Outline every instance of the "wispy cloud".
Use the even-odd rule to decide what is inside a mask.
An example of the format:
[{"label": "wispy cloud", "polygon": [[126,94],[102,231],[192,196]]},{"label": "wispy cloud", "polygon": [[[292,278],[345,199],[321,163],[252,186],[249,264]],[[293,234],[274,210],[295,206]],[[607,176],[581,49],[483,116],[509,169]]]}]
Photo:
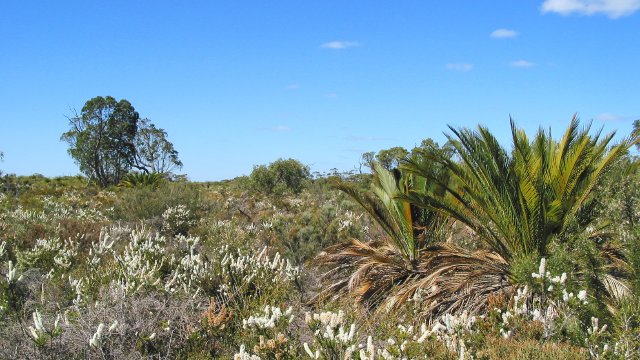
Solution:
[{"label": "wispy cloud", "polygon": [[395,140],[395,139],[388,137],[367,136],[357,135],[350,135],[352,136],[347,136],[346,139],[351,142],[361,142],[380,141],[386,141]]},{"label": "wispy cloud", "polygon": [[514,61],[509,64],[511,67],[518,68],[530,68],[535,66],[535,63],[529,61],[523,60],[516,60],[518,61]]},{"label": "wispy cloud", "polygon": [[614,113],[606,112],[604,112],[594,117],[594,120],[606,122],[623,121],[631,121],[635,120],[640,119],[640,116],[636,115],[637,116],[622,115]]},{"label": "wispy cloud", "polygon": [[281,132],[289,131],[293,130],[289,127],[284,125],[278,125],[273,127],[270,129],[273,131]]},{"label": "wispy cloud", "polygon": [[295,90],[300,89],[301,86],[298,84],[290,84],[286,86],[286,89],[291,90]]},{"label": "wispy cloud", "polygon": [[465,63],[449,63],[445,65],[448,70],[465,72],[473,69],[473,64]]},{"label": "wispy cloud", "polygon": [[326,96],[324,97],[329,98],[337,98],[338,95],[335,93],[328,93],[324,95]]},{"label": "wispy cloud", "polygon": [[360,43],[355,41],[330,41],[319,46],[322,48],[338,50],[354,47],[356,47],[360,46]]},{"label": "wispy cloud", "polygon": [[518,36],[518,32],[514,30],[501,28],[494,31],[489,35],[493,38],[500,39],[510,38],[514,38]]},{"label": "wispy cloud", "polygon": [[611,113],[604,112],[606,113],[602,113],[594,117],[596,118],[593,119],[600,121],[618,121],[623,119],[626,117]]},{"label": "wispy cloud", "polygon": [[577,14],[584,15],[604,14],[613,19],[633,14],[640,9],[640,0],[545,0],[541,8],[542,13],[546,13],[551,12],[563,15]]},{"label": "wispy cloud", "polygon": [[257,129],[263,131],[280,132],[287,132],[292,130],[289,126],[281,125],[276,125],[278,126],[266,127],[262,127]]}]

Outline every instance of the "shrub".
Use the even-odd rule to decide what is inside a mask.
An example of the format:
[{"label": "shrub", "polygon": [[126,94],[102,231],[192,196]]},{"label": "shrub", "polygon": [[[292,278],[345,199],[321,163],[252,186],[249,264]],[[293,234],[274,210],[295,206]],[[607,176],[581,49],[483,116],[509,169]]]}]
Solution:
[{"label": "shrub", "polygon": [[135,222],[142,220],[156,220],[161,227],[161,218],[163,214],[167,209],[176,207],[180,205],[184,206],[191,214],[195,218],[199,218],[202,211],[207,209],[209,203],[201,196],[201,192],[194,184],[183,182],[168,182],[160,184],[157,188],[149,187],[121,188],[118,195],[119,198],[114,207],[114,219]]},{"label": "shrub", "polygon": [[250,176],[252,186],[255,190],[269,194],[282,194],[286,192],[291,192],[298,195],[305,187],[310,179],[310,173],[309,168],[298,161],[293,159],[279,159],[267,165],[261,165],[255,166]]}]

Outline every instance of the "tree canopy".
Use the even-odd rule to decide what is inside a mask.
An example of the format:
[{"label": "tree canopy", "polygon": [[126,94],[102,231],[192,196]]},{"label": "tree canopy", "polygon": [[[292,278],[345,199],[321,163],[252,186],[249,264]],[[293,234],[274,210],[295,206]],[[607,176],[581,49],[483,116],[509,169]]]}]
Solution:
[{"label": "tree canopy", "polygon": [[134,141],[136,152],[134,160],[133,167],[148,174],[156,173],[165,174],[169,173],[184,166],[178,157],[178,153],[175,149],[172,143],[167,140],[167,134],[165,130],[157,127],[146,118],[138,122],[138,129]]},{"label": "tree canopy", "polygon": [[80,171],[103,186],[115,184],[128,172],[135,154],[134,138],[136,134],[139,115],[129,101],[123,99],[119,101],[110,96],[105,97],[100,96],[87,100],[79,115],[69,118],[71,129],[63,134],[61,139],[69,143],[70,147],[67,151],[80,167]]},{"label": "tree canopy", "polygon": [[147,119],[140,120],[140,116],[130,102],[124,99],[118,101],[110,96],[98,96],[87,101],[80,112],[69,119],[71,129],[62,135],[61,139],[69,144],[68,152],[79,166],[81,172],[102,186],[118,184],[127,173],[133,168],[140,170],[148,174],[156,172],[165,173],[182,166],[177,153],[172,144],[167,140],[165,131],[156,127]]}]

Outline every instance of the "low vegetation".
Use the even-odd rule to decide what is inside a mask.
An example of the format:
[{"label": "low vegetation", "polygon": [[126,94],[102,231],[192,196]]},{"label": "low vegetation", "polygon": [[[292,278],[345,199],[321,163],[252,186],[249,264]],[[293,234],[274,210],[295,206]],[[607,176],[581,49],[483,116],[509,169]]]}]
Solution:
[{"label": "low vegetation", "polygon": [[531,139],[512,122],[512,148],[503,148],[487,129],[455,129],[444,147],[428,139],[410,152],[398,147],[362,158],[372,174],[340,174],[312,178],[307,168],[293,158],[255,167],[251,176],[215,183],[193,183],[159,170],[118,175],[106,182],[93,177],[0,176],[0,358],[21,359],[85,358],[280,359],[510,359],[640,359],[640,172],[628,151],[639,140],[633,135],[613,145],[613,135],[596,134],[573,120],[561,139],[541,130]]}]

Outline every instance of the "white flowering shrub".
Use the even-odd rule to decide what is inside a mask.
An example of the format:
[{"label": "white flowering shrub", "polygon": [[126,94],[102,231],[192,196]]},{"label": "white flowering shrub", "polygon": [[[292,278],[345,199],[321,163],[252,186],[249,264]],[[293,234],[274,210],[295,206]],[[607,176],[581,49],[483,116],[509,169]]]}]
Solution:
[{"label": "white flowering shrub", "polygon": [[[342,195],[328,189],[317,179],[303,193],[281,197],[256,195],[233,183],[181,184],[180,194],[172,195],[170,189],[115,189],[116,193],[100,192],[43,192],[27,197],[0,194],[0,359],[87,358],[382,359],[561,358],[630,359],[639,357],[640,307],[630,299],[627,309],[620,304],[604,303],[593,287],[582,288],[589,276],[575,271],[573,258],[561,265],[562,257],[552,252],[549,262],[525,259],[517,276],[521,287],[505,290],[504,300],[495,299],[495,310],[477,314],[446,314],[439,318],[418,318],[427,290],[418,289],[405,307],[386,313],[371,313],[346,303],[310,304],[306,301],[315,294],[318,275],[308,262],[323,247],[354,237],[360,239],[379,239],[384,235],[361,210]],[[633,220],[621,224],[628,230],[619,240],[625,244],[631,239]],[[562,249],[575,249],[581,244],[573,241]],[[636,218],[638,209],[626,205],[626,209]],[[606,306],[617,309],[615,314],[608,313]],[[204,216],[197,220],[194,212]]]},{"label": "white flowering shrub", "polygon": [[[31,335],[32,339],[36,346],[44,346],[48,342],[52,341],[55,337],[59,336],[62,332],[60,325],[60,323],[63,318],[62,314],[57,314],[54,321],[51,325],[45,326],[42,315],[37,309],[32,313],[33,326],[28,326],[29,334]],[[68,322],[65,316],[64,320],[66,324]]]},{"label": "white flowering shrub", "polygon": [[24,268],[37,268],[44,272],[47,272],[50,276],[55,273],[59,273],[70,269],[78,254],[79,247],[79,243],[82,239],[81,235],[79,239],[70,239],[61,240],[57,238],[43,239],[37,239],[34,248],[19,254],[19,264]]},{"label": "white flowering shrub", "polygon": [[336,312],[329,311],[311,314],[305,314],[305,322],[314,334],[314,342],[311,344],[304,343],[303,346],[305,351],[310,358],[317,359],[321,356],[324,358],[335,358],[348,359],[352,357],[358,348],[358,339],[356,336],[356,325],[347,321],[344,311],[340,310]]},{"label": "white flowering shrub", "polygon": [[290,358],[297,358],[296,348],[290,340],[292,333],[288,328],[294,319],[291,306],[283,311],[279,307],[266,305],[262,312],[250,316],[242,321],[243,330],[250,332],[250,336],[244,339],[254,344],[251,352],[247,352],[244,341],[238,352],[234,355],[234,359],[274,358],[275,359]]},{"label": "white flowering shrub", "polygon": [[[6,209],[0,213],[0,229],[6,229],[12,226],[26,226],[36,224],[41,224],[56,225],[60,220],[67,219],[73,219],[86,222],[103,222],[107,221],[113,209],[107,208],[100,202],[93,199],[82,198],[76,193],[65,193],[61,198],[55,198],[51,196],[44,196],[37,198],[42,205],[41,210],[27,209],[20,205],[12,209]],[[2,194],[3,198],[0,201],[0,205],[5,208],[9,207],[6,195]]]},{"label": "white flowering shrub", "polygon": [[517,288],[514,296],[507,309],[494,309],[494,315],[499,326],[499,334],[506,339],[514,337],[528,324],[539,324],[539,335],[541,339],[560,339],[567,331],[584,334],[582,340],[587,343],[588,328],[591,324],[583,323],[581,319],[588,311],[587,306],[590,300],[586,290],[581,290],[575,293],[568,290],[567,274],[553,275],[547,269],[547,260],[543,257],[540,261],[538,271],[531,274],[531,286],[527,285]]},{"label": "white flowering shrub", "polygon": [[21,299],[23,290],[23,275],[19,273],[17,268],[11,260],[4,262],[0,262],[2,265],[3,276],[0,276],[0,319],[12,311],[14,312],[20,310],[22,306],[23,299]]},{"label": "white flowering shrub", "polygon": [[378,328],[368,329],[374,333],[363,331],[356,322],[347,319],[355,314],[347,315],[343,310],[304,314],[304,321],[307,327],[304,331],[309,331],[312,341],[301,341],[292,337],[296,335],[286,331],[291,329],[290,311],[284,312],[277,308],[268,306],[260,313],[244,321],[244,330],[252,330],[248,337],[253,342],[244,342],[236,353],[234,359],[272,358],[275,353],[264,350],[279,348],[278,354],[286,356],[277,358],[337,359],[428,359],[432,357],[466,359],[472,356],[465,343],[465,339],[475,332],[475,318],[467,315],[455,316],[448,315],[430,325],[424,322],[410,325],[397,324],[392,332],[381,338]]},{"label": "white flowering shrub", "polygon": [[343,217],[339,220],[339,224],[338,231],[343,232],[351,228],[354,228],[357,221],[358,221],[362,218],[363,214],[356,214],[352,211],[347,209],[344,213]]},{"label": "white flowering shrub", "polygon": [[247,319],[243,319],[243,329],[255,329],[258,331],[264,331],[270,329],[285,327],[293,321],[292,308],[290,307],[283,312],[279,307],[266,305],[261,314],[252,315]]},{"label": "white flowering shrub", "polygon": [[[103,222],[108,220],[108,216],[113,212],[112,208],[103,209],[102,203],[92,199],[84,199],[78,193],[66,193],[61,199],[55,199],[50,196],[46,196],[42,197],[43,205],[42,213],[46,215],[50,219],[61,219],[70,218],[90,222]],[[114,195],[107,193],[101,195],[108,198]]]},{"label": "white flowering shrub", "polygon": [[231,250],[226,246],[219,250],[220,263],[215,265],[219,267],[216,271],[220,278],[219,296],[226,302],[235,304],[243,308],[245,303],[274,296],[281,297],[286,296],[286,292],[290,290],[291,284],[298,278],[300,270],[287,259],[283,259],[279,253],[275,253],[272,258],[268,254],[268,248],[264,247],[260,252],[251,254]]},{"label": "white flowering shrub", "polygon": [[194,216],[186,206],[181,204],[174,207],[167,208],[162,215],[163,222],[162,231],[170,235],[186,235],[190,228],[194,226],[196,223]]}]

